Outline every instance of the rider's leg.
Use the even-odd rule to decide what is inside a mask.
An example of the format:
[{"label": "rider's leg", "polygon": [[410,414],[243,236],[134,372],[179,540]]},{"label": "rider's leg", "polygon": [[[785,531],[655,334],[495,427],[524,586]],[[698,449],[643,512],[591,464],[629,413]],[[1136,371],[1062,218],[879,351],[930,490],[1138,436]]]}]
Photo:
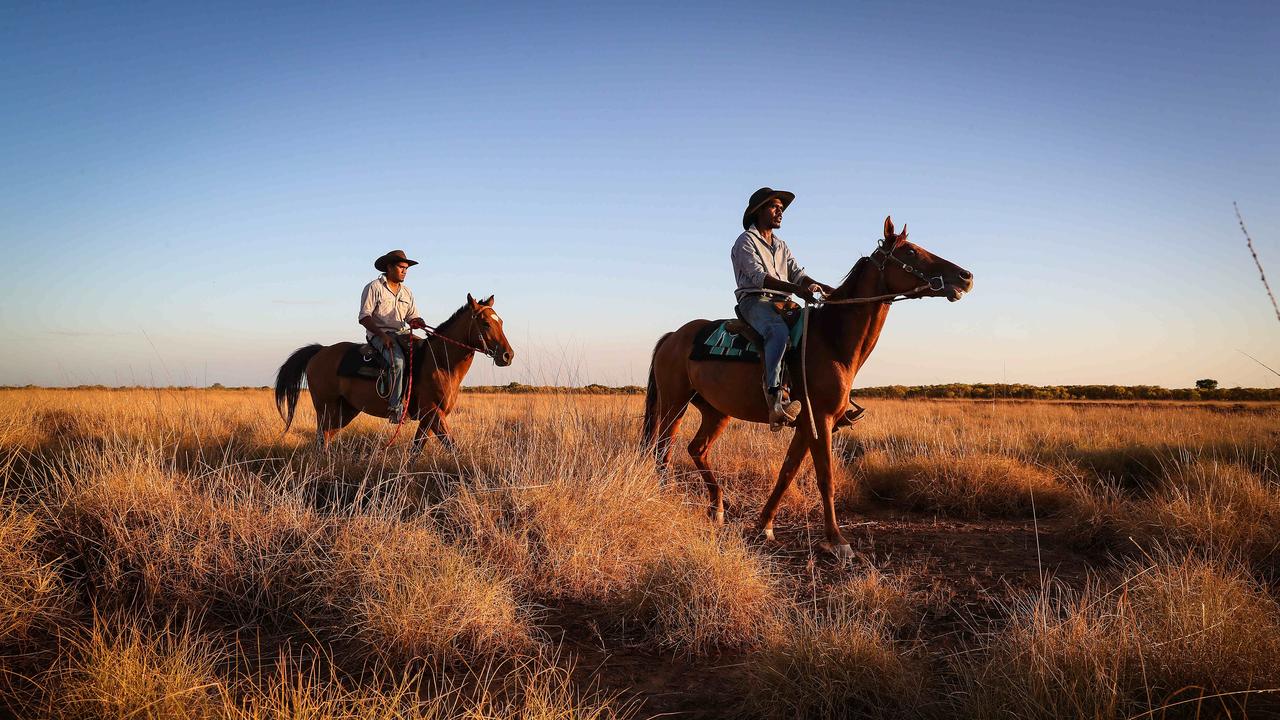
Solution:
[{"label": "rider's leg", "polygon": [[764,360],[765,372],[764,379],[767,396],[771,411],[776,410],[792,419],[797,415],[800,409],[798,402],[780,403],[778,390],[781,383],[781,367],[790,334],[786,324],[779,315],[773,303],[759,294],[746,296],[739,304],[740,311],[749,324],[760,333],[764,341]]},{"label": "rider's leg", "polygon": [[372,341],[378,346],[389,366],[388,395],[387,399],[389,407],[389,420],[394,423],[399,423],[403,406],[403,393],[405,381],[405,359],[403,350],[398,343],[393,341],[390,348],[384,347],[378,337]]}]

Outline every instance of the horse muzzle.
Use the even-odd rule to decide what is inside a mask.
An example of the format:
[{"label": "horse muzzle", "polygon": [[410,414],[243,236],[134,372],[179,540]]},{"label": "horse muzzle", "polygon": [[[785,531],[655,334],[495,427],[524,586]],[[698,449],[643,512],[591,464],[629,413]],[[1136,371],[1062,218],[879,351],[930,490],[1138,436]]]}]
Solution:
[{"label": "horse muzzle", "polygon": [[496,366],[501,367],[506,367],[512,364],[514,357],[514,353],[509,350],[504,350],[506,351],[495,352],[492,357]]},{"label": "horse muzzle", "polygon": [[966,293],[971,291],[974,284],[973,274],[964,270],[960,270],[955,279],[947,282],[944,291],[944,295],[951,303],[960,300]]}]

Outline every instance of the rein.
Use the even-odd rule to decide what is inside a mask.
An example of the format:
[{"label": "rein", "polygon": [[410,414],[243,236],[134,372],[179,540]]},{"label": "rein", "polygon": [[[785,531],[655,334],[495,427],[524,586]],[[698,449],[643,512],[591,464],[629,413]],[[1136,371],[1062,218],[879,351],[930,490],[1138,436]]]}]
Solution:
[{"label": "rein", "polygon": [[[881,290],[885,289],[884,271],[889,259],[901,265],[902,269],[925,283],[903,293],[883,293],[868,297],[856,298],[829,299],[821,298],[811,305],[806,299],[802,315],[801,352],[801,380],[803,384],[804,406],[808,412],[810,429],[814,440],[819,439],[808,391],[807,366],[807,353],[809,317],[812,309],[818,309],[825,305],[847,305],[881,303],[888,305],[901,300],[923,298],[922,293],[927,290],[941,291],[946,286],[945,281],[940,275],[930,279],[922,272],[893,255],[892,250],[886,250],[885,241],[881,240],[877,248],[870,255],[863,258],[871,262],[880,272],[878,285]],[[878,263],[872,258],[879,253],[884,253],[884,260]]]},{"label": "rein", "polygon": [[[495,352],[490,349],[487,344],[482,333],[479,335],[481,346],[477,347],[448,337],[440,333],[437,328],[430,326],[424,324],[421,329],[429,335],[472,352],[478,352],[491,358],[496,358]],[[474,314],[471,319],[471,327],[474,328],[475,322]]]}]

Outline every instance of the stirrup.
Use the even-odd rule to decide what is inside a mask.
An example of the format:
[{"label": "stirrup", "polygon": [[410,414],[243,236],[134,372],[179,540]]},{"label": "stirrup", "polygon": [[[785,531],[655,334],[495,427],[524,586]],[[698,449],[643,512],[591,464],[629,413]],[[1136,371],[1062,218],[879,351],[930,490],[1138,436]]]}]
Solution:
[{"label": "stirrup", "polygon": [[768,401],[770,425],[771,429],[776,432],[784,425],[794,424],[803,408],[802,403],[791,399],[784,389],[780,388],[776,394],[765,393]]}]

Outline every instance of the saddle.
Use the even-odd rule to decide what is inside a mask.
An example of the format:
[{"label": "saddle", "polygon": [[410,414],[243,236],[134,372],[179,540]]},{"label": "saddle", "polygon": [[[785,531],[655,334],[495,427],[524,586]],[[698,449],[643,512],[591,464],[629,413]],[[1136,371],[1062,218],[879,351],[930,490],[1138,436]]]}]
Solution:
[{"label": "saddle", "polygon": [[[725,361],[760,362],[763,354],[763,338],[739,314],[737,319],[725,319],[712,322],[699,331],[694,339],[690,359],[694,361]],[[802,330],[802,309],[799,304],[788,300],[775,303],[780,315],[790,328],[790,339],[787,355],[784,359],[784,373],[795,350],[799,348]]]},{"label": "saddle", "polygon": [[[377,381],[389,368],[379,348],[367,342],[359,345],[352,344],[341,358],[336,374],[341,377],[362,378]],[[413,367],[411,371],[416,375],[422,364],[425,354],[425,340],[413,338]],[[409,352],[407,336],[395,336],[408,358]]]}]

